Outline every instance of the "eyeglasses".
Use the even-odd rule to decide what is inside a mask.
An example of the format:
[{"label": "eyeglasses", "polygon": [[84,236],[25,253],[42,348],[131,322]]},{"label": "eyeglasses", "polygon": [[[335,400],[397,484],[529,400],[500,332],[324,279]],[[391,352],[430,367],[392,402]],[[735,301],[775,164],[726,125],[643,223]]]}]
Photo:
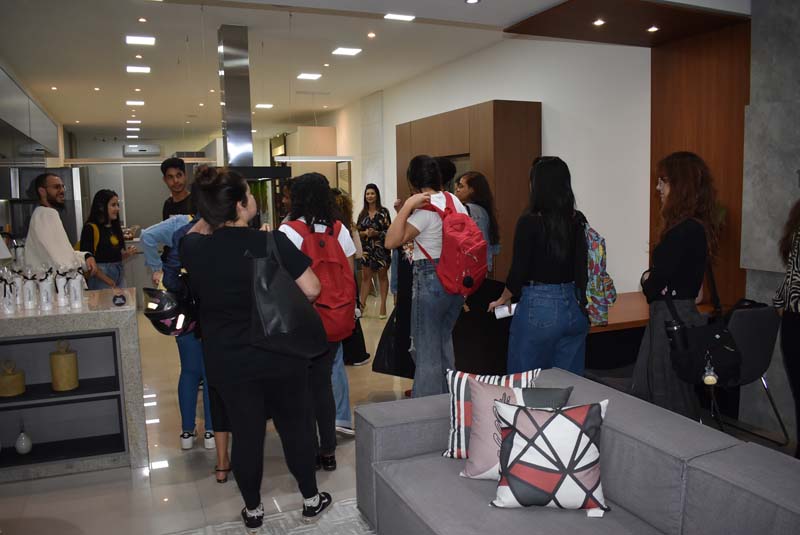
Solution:
[{"label": "eyeglasses", "polygon": [[47,186],[47,189],[54,189],[58,191],[65,190],[65,186],[62,184],[53,184],[55,185],[51,185]]}]

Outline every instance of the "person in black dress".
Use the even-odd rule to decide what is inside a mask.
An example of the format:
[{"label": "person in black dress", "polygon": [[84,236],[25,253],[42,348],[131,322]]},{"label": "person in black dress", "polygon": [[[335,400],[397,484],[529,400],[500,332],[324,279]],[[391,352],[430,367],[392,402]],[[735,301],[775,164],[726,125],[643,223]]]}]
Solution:
[{"label": "person in black dress", "polygon": [[[189,275],[191,288],[199,303],[199,321],[202,329],[207,380],[222,398],[234,438],[232,449],[232,469],[246,505],[241,514],[247,527],[255,530],[262,525],[264,512],[259,495],[263,472],[264,438],[267,419],[271,416],[281,439],[288,468],[297,481],[304,500],[302,519],[313,522],[332,502],[331,494],[318,492],[315,473],[315,438],[312,433],[309,387],[309,361],[263,350],[249,343],[253,302],[252,277],[253,262],[249,257],[265,257],[267,239],[264,233],[247,227],[257,212],[256,203],[244,178],[231,171],[206,168],[197,173],[195,189],[200,214],[213,231],[208,236],[190,232],[181,242],[181,260]],[[311,261],[296,248],[282,232],[273,232],[284,267],[311,302],[320,294],[320,282],[310,268]]]},{"label": "person in black dress", "polygon": [[379,282],[380,300],[379,319],[386,319],[386,303],[389,289],[388,272],[391,262],[391,251],[387,250],[385,246],[386,233],[391,223],[391,218],[387,209],[381,205],[380,191],[375,184],[368,184],[365,189],[363,208],[358,217],[357,226],[363,247],[361,292],[360,299],[362,310],[366,310],[367,299],[371,287],[373,275],[377,273]]},{"label": "person in black dress", "polygon": [[664,323],[673,319],[663,298],[669,292],[681,319],[687,327],[703,325],[707,321],[700,313],[696,304],[711,257],[716,249],[717,241],[712,216],[716,196],[710,171],[705,162],[698,155],[688,152],[676,152],[661,160],[657,167],[657,190],[660,196],[661,231],[658,243],[653,251],[651,268],[642,275],[642,290],[650,306],[650,319],[642,340],[634,371],[632,393],[638,397],[693,419],[699,418],[699,403],[694,387],[678,378],[671,365],[669,343]]},{"label": "person in black dress", "polygon": [[126,247],[120,220],[120,212],[119,197],[117,193],[108,189],[104,189],[97,192],[93,199],[88,219],[81,232],[79,250],[87,252],[94,256],[98,269],[93,276],[89,278],[88,285],[90,290],[125,288],[125,282],[123,261],[136,252],[135,247]]}]

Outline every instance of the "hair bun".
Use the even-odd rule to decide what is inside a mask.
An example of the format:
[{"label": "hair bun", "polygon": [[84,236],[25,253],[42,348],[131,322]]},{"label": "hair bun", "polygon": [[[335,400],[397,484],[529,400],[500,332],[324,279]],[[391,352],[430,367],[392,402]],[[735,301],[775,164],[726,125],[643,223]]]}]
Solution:
[{"label": "hair bun", "polygon": [[201,189],[205,189],[214,187],[219,174],[215,166],[201,165],[195,170],[195,185]]}]

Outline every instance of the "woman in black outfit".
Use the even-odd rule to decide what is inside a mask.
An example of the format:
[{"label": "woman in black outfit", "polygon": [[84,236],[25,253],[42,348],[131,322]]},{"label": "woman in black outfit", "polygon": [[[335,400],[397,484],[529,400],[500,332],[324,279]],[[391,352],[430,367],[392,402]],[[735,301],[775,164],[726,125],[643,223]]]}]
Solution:
[{"label": "woman in black outfit", "polygon": [[632,393],[645,400],[693,419],[699,418],[699,403],[693,386],[680,380],[673,370],[670,358],[670,346],[665,329],[665,322],[673,319],[663,299],[669,291],[680,318],[688,326],[705,325],[706,320],[697,309],[696,303],[711,256],[716,248],[716,237],[712,221],[715,193],[711,174],[705,162],[698,155],[688,152],[676,152],[661,160],[657,168],[657,187],[661,202],[661,230],[659,242],[652,254],[652,267],[642,275],[642,288],[650,307],[650,318],[642,341],[634,370]]},{"label": "woman in black outfit", "polygon": [[[261,526],[264,513],[260,498],[263,463],[264,438],[267,420],[271,416],[281,439],[287,464],[298,484],[304,499],[303,519],[310,522],[316,519],[333,501],[328,493],[319,493],[316,485],[314,437],[311,433],[311,416],[308,361],[265,351],[249,344],[253,303],[252,282],[252,258],[266,256],[266,235],[247,226],[256,214],[256,203],[245,180],[234,172],[209,168],[197,173],[194,191],[200,214],[213,230],[208,236],[190,232],[181,242],[181,260],[190,275],[191,288],[199,303],[199,321],[202,328],[207,378],[222,398],[234,437],[232,449],[232,468],[245,503],[242,516],[247,528],[255,529]],[[311,302],[320,294],[319,281],[310,268],[310,261],[281,232],[273,232],[285,268]]]},{"label": "woman in black outfit", "polygon": [[[800,419],[800,201],[797,201],[791,209],[779,247],[780,254],[787,267],[786,276],[774,299],[774,304],[782,313],[781,338],[781,347],[784,365],[786,370],[794,400],[796,413]],[[800,458],[800,427],[798,430],[795,457]]]},{"label": "woman in black outfit", "polygon": [[135,253],[135,248],[131,247],[126,248],[120,220],[119,198],[116,192],[108,189],[102,189],[95,194],[87,221],[82,230],[80,238],[79,249],[90,253],[94,256],[98,266],[97,273],[87,281],[90,290],[125,287],[123,260]]}]

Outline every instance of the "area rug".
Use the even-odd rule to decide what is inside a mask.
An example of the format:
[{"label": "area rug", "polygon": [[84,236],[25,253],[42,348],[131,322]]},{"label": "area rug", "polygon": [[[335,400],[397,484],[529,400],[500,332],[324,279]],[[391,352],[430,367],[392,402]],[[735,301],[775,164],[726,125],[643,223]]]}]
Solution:
[{"label": "area rug", "polygon": [[[265,535],[372,535],[376,533],[371,530],[357,508],[356,499],[352,498],[334,503],[330,511],[324,514],[317,524],[309,525],[304,524],[301,519],[301,510],[273,514],[265,516],[264,524],[258,533]],[[171,534],[174,535],[245,535],[249,534],[241,521],[233,521],[217,525]]]}]

